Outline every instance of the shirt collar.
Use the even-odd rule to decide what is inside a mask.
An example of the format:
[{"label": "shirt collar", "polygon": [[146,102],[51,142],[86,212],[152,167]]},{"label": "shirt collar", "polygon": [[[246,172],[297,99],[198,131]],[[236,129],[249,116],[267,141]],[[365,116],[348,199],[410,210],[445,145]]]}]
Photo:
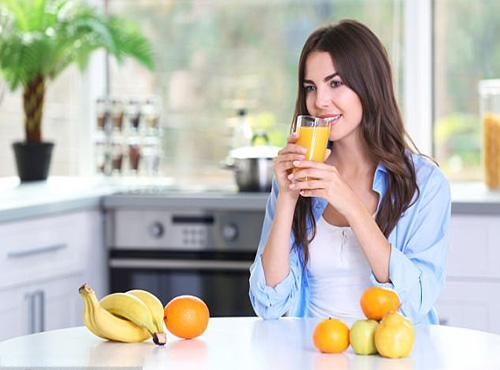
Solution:
[{"label": "shirt collar", "polygon": [[387,184],[387,176],[388,172],[385,166],[381,163],[379,163],[375,171],[373,181],[372,190],[373,190],[382,195],[385,192]]}]

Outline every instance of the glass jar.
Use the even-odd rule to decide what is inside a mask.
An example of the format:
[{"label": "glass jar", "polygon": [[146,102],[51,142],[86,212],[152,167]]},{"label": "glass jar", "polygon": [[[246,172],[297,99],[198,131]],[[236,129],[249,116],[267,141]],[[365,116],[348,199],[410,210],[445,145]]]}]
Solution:
[{"label": "glass jar", "polygon": [[161,148],[161,142],[158,137],[145,137],[142,146],[142,151],[143,167],[142,171],[143,175],[148,176],[156,176],[159,174],[160,164],[161,159],[163,155]]},{"label": "glass jar", "polygon": [[119,99],[113,99],[112,102],[112,109],[113,125],[116,130],[121,131],[123,122],[124,111],[123,108],[123,102]]},{"label": "glass jar", "polygon": [[480,105],[480,111],[482,123],[483,149],[483,158],[485,173],[485,182],[488,188],[493,189],[500,189],[500,78],[493,80],[483,80],[479,82]]},{"label": "glass jar", "polygon": [[112,172],[116,174],[120,174],[122,171],[123,158],[124,156],[123,143],[121,138],[117,137],[118,138],[113,138],[111,154],[111,162]]},{"label": "glass jar", "polygon": [[109,101],[105,98],[101,97],[96,100],[97,125],[97,129],[103,131],[105,130],[108,123],[108,121],[110,114]]},{"label": "glass jar", "polygon": [[127,119],[129,123],[129,131],[133,133],[137,133],[139,129],[140,117],[140,110],[139,101],[134,99],[131,99],[128,103],[126,107],[126,111]]},{"label": "glass jar", "polygon": [[95,139],[95,159],[96,169],[98,173],[105,174],[106,172],[106,143],[104,139],[105,138],[99,137]]},{"label": "glass jar", "polygon": [[154,96],[147,99],[143,105],[141,111],[141,117],[144,122],[144,128],[146,132],[146,135],[157,135],[159,130],[160,106],[159,97]]},{"label": "glass jar", "polygon": [[138,137],[129,137],[128,142],[128,151],[129,167],[129,171],[133,174],[137,174],[139,170],[139,166],[141,158],[141,149],[139,139]]}]

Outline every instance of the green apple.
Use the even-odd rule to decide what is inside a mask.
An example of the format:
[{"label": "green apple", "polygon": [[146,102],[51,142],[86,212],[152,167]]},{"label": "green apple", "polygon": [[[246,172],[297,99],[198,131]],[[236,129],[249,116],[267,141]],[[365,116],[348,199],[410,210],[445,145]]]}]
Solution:
[{"label": "green apple", "polygon": [[350,332],[350,342],[353,349],[356,354],[365,355],[376,354],[377,350],[375,344],[375,333],[379,324],[376,320],[357,320],[352,326]]}]

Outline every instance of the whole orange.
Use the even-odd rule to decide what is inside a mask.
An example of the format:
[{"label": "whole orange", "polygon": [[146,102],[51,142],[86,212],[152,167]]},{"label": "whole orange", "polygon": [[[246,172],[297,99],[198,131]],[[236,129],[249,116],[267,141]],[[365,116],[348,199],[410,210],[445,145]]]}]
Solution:
[{"label": "whole orange", "polygon": [[368,319],[380,320],[388,313],[397,311],[400,306],[400,301],[396,292],[390,289],[379,287],[369,287],[364,292],[361,298],[360,303],[363,312]]},{"label": "whole orange", "polygon": [[347,349],[349,345],[349,329],[347,325],[338,319],[327,319],[318,323],[315,328],[313,334],[313,342],[317,349],[325,353],[340,353]]},{"label": "whole orange", "polygon": [[164,321],[168,330],[175,336],[187,339],[194,338],[201,335],[206,330],[210,316],[208,307],[200,298],[190,295],[182,295],[174,298],[169,302],[167,304],[164,309]]}]

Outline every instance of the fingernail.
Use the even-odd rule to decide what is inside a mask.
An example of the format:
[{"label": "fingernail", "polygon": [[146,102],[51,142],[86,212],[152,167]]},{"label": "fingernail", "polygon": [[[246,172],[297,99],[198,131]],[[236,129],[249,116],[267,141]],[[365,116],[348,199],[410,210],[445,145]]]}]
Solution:
[{"label": "fingernail", "polygon": [[294,161],[293,164],[295,166],[299,166],[300,165],[300,161]]}]

